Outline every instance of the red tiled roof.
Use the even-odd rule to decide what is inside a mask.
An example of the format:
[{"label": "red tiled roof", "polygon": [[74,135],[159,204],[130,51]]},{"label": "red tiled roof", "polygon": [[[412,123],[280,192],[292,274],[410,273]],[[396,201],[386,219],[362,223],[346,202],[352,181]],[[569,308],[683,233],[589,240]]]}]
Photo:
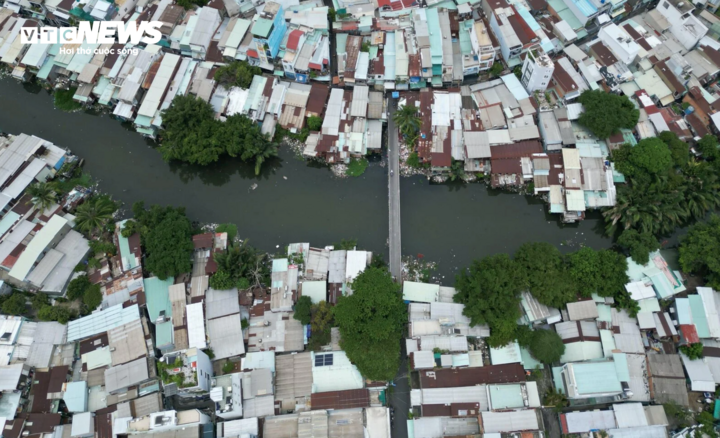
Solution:
[{"label": "red tiled roof", "polygon": [[192,236],[193,243],[195,249],[199,249],[212,248],[214,245],[214,233],[203,233],[205,234],[200,234]]},{"label": "red tiled roof", "polygon": [[317,393],[311,394],[311,410],[328,409],[345,409],[369,407],[370,401],[369,393],[368,389],[358,389],[356,390],[335,391],[329,392]]},{"label": "red tiled roof", "polygon": [[472,386],[480,384],[509,383],[525,381],[525,371],[519,363],[496,365],[482,367],[464,368],[451,368],[423,371],[419,373],[421,388],[449,388],[465,386]]},{"label": "red tiled roof", "polygon": [[696,343],[700,342],[700,340],[695,326],[691,324],[683,324],[679,326],[679,327],[683,337],[688,344]]},{"label": "red tiled roof", "polygon": [[305,33],[302,31],[297,29],[290,32],[286,46],[287,49],[296,50],[297,50],[300,38]]}]

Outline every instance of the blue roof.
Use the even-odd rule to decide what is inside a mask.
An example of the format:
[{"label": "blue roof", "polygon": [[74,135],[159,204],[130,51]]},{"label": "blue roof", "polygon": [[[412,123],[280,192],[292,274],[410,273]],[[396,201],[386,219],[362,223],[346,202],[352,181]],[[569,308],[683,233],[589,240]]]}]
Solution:
[{"label": "blue roof", "polygon": [[272,262],[272,272],[284,272],[288,270],[288,259],[274,259]]},{"label": "blue roof", "polygon": [[613,353],[613,357],[616,371],[618,379],[621,381],[629,382],[630,378],[627,360],[627,357],[625,353]]},{"label": "blue roof", "polygon": [[597,8],[593,5],[587,0],[570,0],[585,17],[589,17],[597,13]]},{"label": "blue roof", "polygon": [[152,322],[156,321],[163,310],[167,318],[171,317],[171,303],[169,297],[169,288],[173,283],[173,278],[171,277],[165,280],[161,280],[156,277],[152,277],[143,280],[146,297],[148,313]]},{"label": "blue roof", "polygon": [[692,316],[689,299],[687,298],[675,298],[675,304],[678,324],[692,324]]},{"label": "blue roof", "polygon": [[169,320],[163,323],[155,325],[156,335],[156,341],[158,349],[165,350],[174,348],[173,342],[173,333],[174,329],[173,326],[172,321]]},{"label": "blue roof", "polygon": [[526,8],[519,3],[514,4],[515,9],[523,19],[526,23],[534,32],[540,30],[540,26],[535,19]]},{"label": "blue roof", "polygon": [[88,392],[87,381],[77,381],[68,383],[63,398],[67,407],[70,412],[87,412]]},{"label": "blue roof", "polygon": [[[131,250],[129,244],[129,239],[122,236],[122,233],[117,233],[120,250],[120,254],[122,261],[123,269],[128,270],[136,268],[138,265],[135,255]],[[123,220],[117,223],[122,231],[127,220]]]},{"label": "blue roof", "polygon": [[12,211],[7,212],[0,221],[0,237],[7,232],[10,228],[21,216]]},{"label": "blue roof", "polygon": [[710,334],[707,319],[705,312],[704,304],[700,295],[689,295],[688,297],[692,315],[692,319],[697,331],[699,338],[709,338]]},{"label": "blue roof", "polygon": [[598,362],[576,363],[572,364],[577,388],[579,394],[594,394],[601,393],[620,392],[622,388],[620,381],[618,377],[615,363],[611,361],[605,362]]}]

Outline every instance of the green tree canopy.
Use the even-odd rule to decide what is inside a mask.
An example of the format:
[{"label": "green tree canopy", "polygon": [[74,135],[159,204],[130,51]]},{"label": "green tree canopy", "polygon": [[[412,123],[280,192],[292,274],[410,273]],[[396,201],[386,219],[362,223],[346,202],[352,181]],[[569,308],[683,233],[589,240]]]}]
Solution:
[{"label": "green tree canopy", "polygon": [[77,228],[81,231],[90,234],[105,227],[106,224],[112,219],[114,214],[118,207],[116,202],[106,195],[97,195],[88,199],[77,208],[75,214],[76,218],[75,220]]},{"label": "green tree canopy", "polygon": [[691,360],[699,359],[703,357],[704,345],[698,342],[699,343],[694,343],[687,345],[683,345],[679,347],[680,352],[684,354]]},{"label": "green tree canopy", "polygon": [[69,300],[75,300],[83,297],[86,290],[92,285],[87,275],[81,275],[71,281],[68,285],[66,295]]},{"label": "green tree canopy", "polygon": [[243,115],[236,114],[228,117],[223,123],[215,118],[214,110],[210,104],[193,96],[176,96],[170,107],[162,113],[164,130],[161,135],[162,141],[159,149],[166,161],[182,161],[192,164],[207,165],[217,161],[226,154],[232,157],[239,157],[244,161],[255,165],[255,173],[259,174],[262,164],[270,158],[277,156],[277,144],[261,133],[261,127]]},{"label": "green tree canopy", "polygon": [[689,229],[688,233],[682,240],[679,249],[679,261],[684,272],[702,275],[707,281],[707,286],[712,287],[716,289],[720,289],[720,250],[720,218],[716,215],[712,215],[708,221],[695,224]]},{"label": "green tree canopy", "polygon": [[681,168],[687,164],[690,158],[690,151],[687,143],[679,139],[675,133],[671,131],[663,131],[658,136],[668,147],[670,150],[673,163],[675,166]]},{"label": "green tree canopy", "polygon": [[100,285],[94,284],[89,287],[86,290],[83,297],[83,302],[87,308],[90,312],[96,309],[102,302],[102,295]]},{"label": "green tree canopy", "polygon": [[14,315],[18,316],[23,315],[27,312],[26,304],[26,300],[25,296],[21,293],[15,292],[8,298],[2,303],[1,309],[3,314]]},{"label": "green tree canopy", "polygon": [[652,176],[666,173],[673,166],[673,160],[671,152],[668,146],[659,138],[652,137],[641,140],[635,147],[626,144],[622,145],[621,148],[613,152],[612,156],[615,161],[617,169],[628,177]]},{"label": "green tree canopy", "polygon": [[56,200],[56,195],[50,184],[45,182],[37,182],[27,187],[27,194],[31,197],[30,201],[38,210],[43,211],[55,204]]},{"label": "green tree canopy", "polygon": [[713,160],[717,159],[720,155],[720,151],[718,148],[718,141],[717,137],[711,134],[708,134],[703,137],[698,142],[696,146],[698,150],[703,156],[706,160]]},{"label": "green tree canopy", "polygon": [[320,130],[322,126],[323,120],[321,117],[317,116],[310,116],[307,120],[307,127],[308,127],[310,131],[320,131]]},{"label": "green tree canopy", "polygon": [[191,256],[194,247],[192,241],[192,228],[183,208],[161,207],[155,204],[149,209],[145,209],[143,202],[133,204],[133,211],[135,219],[139,224],[141,241],[145,249],[145,268],[161,279],[165,279],[183,273],[190,272],[192,267]]},{"label": "green tree canopy", "polygon": [[562,307],[567,303],[577,300],[575,286],[565,271],[564,257],[555,246],[545,242],[523,244],[515,253],[514,260],[522,275],[523,289],[529,290],[540,303],[553,307]]},{"label": "green tree canopy", "polygon": [[402,105],[393,115],[393,120],[397,125],[400,132],[403,135],[408,146],[413,147],[418,137],[419,130],[421,126],[421,119],[419,115],[419,109],[413,105]]},{"label": "green tree canopy", "polygon": [[581,94],[578,99],[583,105],[585,110],[578,120],[580,124],[589,129],[593,134],[602,139],[605,139],[617,132],[622,128],[631,129],[637,124],[639,117],[639,112],[627,97],[605,92],[602,90],[587,90]]},{"label": "green tree canopy", "polygon": [[56,321],[62,324],[67,324],[67,322],[76,317],[77,313],[68,308],[64,306],[46,306],[38,311],[38,318],[42,321]]},{"label": "green tree canopy", "polygon": [[326,301],[320,301],[318,304],[312,305],[311,330],[311,336],[308,345],[309,350],[318,351],[324,346],[327,345],[331,342],[331,331],[334,321],[333,308]]},{"label": "green tree canopy", "polygon": [[457,293],[454,297],[454,301],[465,304],[464,313],[471,321],[472,325],[489,324],[491,331],[491,335],[487,341],[493,347],[505,345],[515,339],[516,321],[520,316],[519,303],[519,295],[523,286],[524,273],[507,254],[498,254],[473,261],[469,268],[463,271],[457,276],[455,285]]},{"label": "green tree canopy", "polygon": [[215,81],[227,88],[234,87],[239,87],[245,89],[249,88],[255,75],[262,75],[262,69],[256,66],[252,66],[246,62],[242,61],[234,61],[217,69],[214,76]]},{"label": "green tree canopy", "polygon": [[295,305],[293,318],[301,322],[301,324],[306,325],[310,324],[311,319],[311,315],[312,301],[310,297],[305,295],[299,297]]},{"label": "green tree canopy", "polygon": [[644,265],[648,263],[650,253],[659,249],[659,242],[650,232],[639,232],[634,229],[627,229],[622,232],[617,241],[618,245],[619,245],[628,251],[633,261],[641,265]]},{"label": "green tree canopy", "polygon": [[400,363],[400,350],[404,325],[407,321],[407,309],[402,299],[399,285],[394,283],[388,271],[383,269],[368,267],[352,283],[353,295],[340,297],[334,311],[341,338],[341,346],[352,363],[356,365],[363,376],[372,380],[385,381],[394,379]]},{"label": "green tree canopy", "polygon": [[217,226],[215,232],[220,233],[226,232],[228,236],[228,242],[234,242],[235,239],[238,233],[238,230],[236,225],[232,223],[224,223],[226,224],[221,224]]},{"label": "green tree canopy", "polygon": [[530,352],[534,358],[546,364],[551,364],[560,360],[565,351],[565,346],[561,338],[555,331],[542,329],[534,330],[529,347]]}]

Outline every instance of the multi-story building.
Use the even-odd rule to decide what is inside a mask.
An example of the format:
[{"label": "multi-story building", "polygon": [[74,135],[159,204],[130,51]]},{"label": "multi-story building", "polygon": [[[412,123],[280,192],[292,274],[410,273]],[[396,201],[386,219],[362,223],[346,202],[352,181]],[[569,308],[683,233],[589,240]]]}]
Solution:
[{"label": "multi-story building", "polygon": [[494,62],[495,56],[495,51],[486,25],[483,20],[476,20],[470,30],[470,39],[474,53],[474,57],[476,57],[478,62],[478,70],[481,71],[491,68]]},{"label": "multi-story building", "polygon": [[283,6],[275,2],[267,2],[262,13],[256,15],[251,29],[252,39],[251,47],[247,52],[249,62],[262,68],[268,70],[274,70],[273,61],[279,51],[286,32],[287,26],[284,16],[284,11]]},{"label": "multi-story building", "polygon": [[528,92],[541,91],[545,91],[551,80],[555,67],[553,62],[550,58],[542,49],[538,44],[530,49],[527,53],[523,64],[522,71],[521,81],[523,85]]},{"label": "multi-story building", "polygon": [[165,354],[158,362],[159,374],[163,382],[164,391],[166,395],[170,392],[178,395],[182,397],[193,397],[199,394],[206,393],[210,391],[213,372],[212,364],[208,356],[202,351],[196,348],[192,348],[185,350],[177,351]]}]

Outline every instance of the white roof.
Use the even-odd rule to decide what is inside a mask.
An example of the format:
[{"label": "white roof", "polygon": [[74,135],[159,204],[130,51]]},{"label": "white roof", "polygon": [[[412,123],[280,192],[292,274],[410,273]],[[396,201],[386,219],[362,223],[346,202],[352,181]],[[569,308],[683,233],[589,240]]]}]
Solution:
[{"label": "white roof", "polygon": [[352,250],[347,252],[346,265],[346,280],[351,282],[364,270],[367,265],[368,257],[368,251],[358,251]]},{"label": "white roof", "polygon": [[647,426],[648,425],[646,416],[643,407],[642,403],[619,403],[613,405],[613,409],[617,422],[618,428],[637,427]]},{"label": "white roof", "polygon": [[18,259],[8,275],[23,282],[38,259],[48,247],[59,233],[63,230],[68,223],[68,220],[58,215],[54,215],[45,225],[41,230],[36,233],[32,240]]},{"label": "white roof", "polygon": [[[567,304],[568,313],[570,320],[576,321],[574,320],[594,319],[598,317],[597,305],[594,300],[585,300],[587,301],[576,302]],[[569,206],[568,208],[572,210]]]},{"label": "white roof", "polygon": [[245,353],[244,342],[238,342],[238,336],[242,336],[241,317],[237,313],[207,321],[207,330],[210,341],[210,348],[212,348],[216,360],[228,358]]},{"label": "white roof", "polygon": [[409,281],[405,281],[403,284],[403,299],[407,301],[422,302],[429,303],[437,301],[437,298],[440,290],[440,286],[436,284],[425,283]]},{"label": "white roof", "polygon": [[23,364],[20,363],[16,364],[0,367],[0,391],[12,391],[16,390],[23,370]]},{"label": "white roof", "polygon": [[497,433],[521,431],[531,431],[539,429],[537,414],[535,409],[507,412],[484,412],[481,414],[485,433]]},{"label": "white roof", "polygon": [[117,366],[112,367],[105,370],[105,381],[106,391],[110,393],[141,383],[149,378],[147,360],[147,358],[143,357],[131,362]]},{"label": "white roof", "polygon": [[482,384],[478,385],[465,387],[439,388],[427,388],[418,390],[416,394],[419,404],[436,404],[447,405],[455,403],[479,403],[479,411],[488,411],[489,407],[487,385]]},{"label": "white roof", "polygon": [[648,298],[655,298],[656,294],[652,286],[647,284],[643,281],[637,281],[626,284],[625,287],[626,291],[629,292],[632,298],[637,301]]},{"label": "white roof", "polygon": [[715,392],[715,384],[713,376],[707,364],[702,359],[690,360],[686,355],[679,353],[691,382],[691,391]]},{"label": "white roof", "polygon": [[571,412],[564,414],[569,434],[589,432],[593,430],[602,430],[613,429],[617,427],[613,410],[594,410],[596,411],[575,412]]},{"label": "white roof", "polygon": [[181,58],[177,55],[171,54],[166,54],[163,58],[150,88],[147,92],[138,111],[138,115],[153,118],[160,105],[163,96],[173,76],[175,68]]},{"label": "white roof", "polygon": [[136,320],[140,318],[139,310],[137,303],[124,309],[122,304],[118,304],[101,311],[96,312],[68,323],[67,341],[71,342],[99,334],[128,323]]},{"label": "white roof", "polygon": [[203,302],[195,303],[186,305],[187,324],[188,332],[188,344],[189,348],[194,348],[203,349],[207,348],[205,326],[205,322],[203,312]]},{"label": "white roof", "polygon": [[[312,393],[357,389],[364,388],[364,380],[356,366],[351,363],[343,351],[333,351],[335,352],[312,353],[313,364],[312,370],[313,378]],[[319,365],[320,361],[318,356],[326,356],[331,354],[332,358],[331,361],[332,365]],[[323,363],[328,363],[326,359]]]}]

